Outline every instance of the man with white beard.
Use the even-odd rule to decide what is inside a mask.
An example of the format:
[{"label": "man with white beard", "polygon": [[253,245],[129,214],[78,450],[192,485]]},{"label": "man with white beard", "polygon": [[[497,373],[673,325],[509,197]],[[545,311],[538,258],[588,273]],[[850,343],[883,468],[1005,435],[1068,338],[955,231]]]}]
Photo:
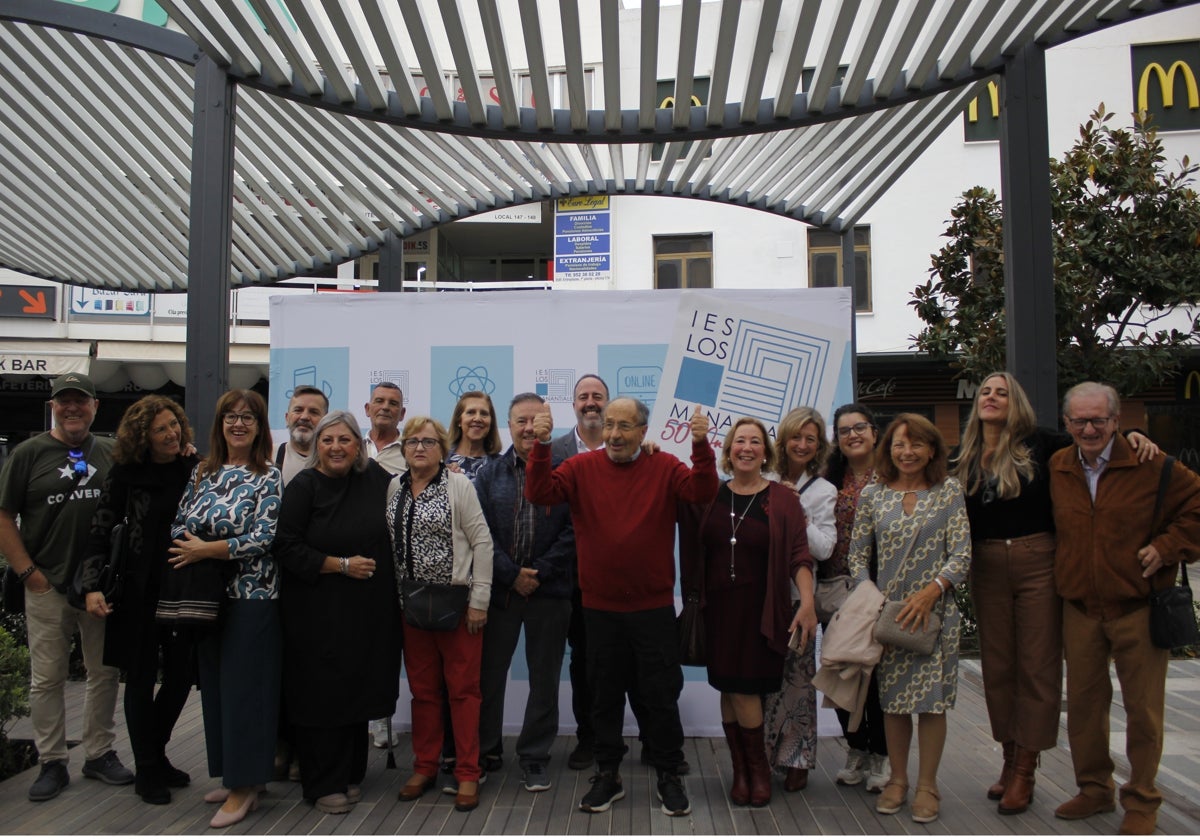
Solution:
[{"label": "man with white beard", "polygon": [[290,440],[280,445],[276,457],[276,465],[280,468],[284,487],[301,470],[305,468],[311,451],[316,425],[328,411],[328,398],[319,388],[305,385],[295,389],[290,400],[285,418]]}]

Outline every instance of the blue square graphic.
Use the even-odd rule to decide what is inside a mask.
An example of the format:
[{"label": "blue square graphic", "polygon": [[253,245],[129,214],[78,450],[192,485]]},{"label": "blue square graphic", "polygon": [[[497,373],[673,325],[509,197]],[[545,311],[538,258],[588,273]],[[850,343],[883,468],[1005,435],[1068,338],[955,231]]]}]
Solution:
[{"label": "blue square graphic", "polygon": [[294,388],[303,385],[318,387],[328,397],[330,408],[339,408],[349,404],[349,379],[350,351],[348,347],[297,347],[293,348],[273,348],[270,352],[270,402],[268,414],[272,429],[286,429],[286,410]]},{"label": "blue square graphic", "polygon": [[690,403],[711,406],[716,405],[724,371],[721,365],[703,361],[685,356],[681,362],[674,398]]}]

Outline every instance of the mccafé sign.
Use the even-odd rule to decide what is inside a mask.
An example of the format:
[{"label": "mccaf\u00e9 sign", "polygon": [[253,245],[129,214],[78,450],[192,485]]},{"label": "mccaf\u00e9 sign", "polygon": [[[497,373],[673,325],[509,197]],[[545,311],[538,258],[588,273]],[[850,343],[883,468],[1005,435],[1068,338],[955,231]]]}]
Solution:
[{"label": "mccaf\u00e9 sign", "polygon": [[1131,67],[1135,110],[1148,113],[1152,118],[1152,125],[1163,131],[1200,129],[1200,86],[1197,79],[1200,74],[1200,41],[1131,46]]}]

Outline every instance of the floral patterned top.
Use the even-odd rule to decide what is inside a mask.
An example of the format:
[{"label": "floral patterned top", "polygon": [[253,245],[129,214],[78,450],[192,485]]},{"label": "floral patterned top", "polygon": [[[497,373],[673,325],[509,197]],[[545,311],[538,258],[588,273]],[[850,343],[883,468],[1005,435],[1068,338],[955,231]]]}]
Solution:
[{"label": "floral patterned top", "polygon": [[236,564],[236,570],[226,589],[228,597],[235,599],[277,599],[279,592],[278,569],[271,553],[281,496],[282,483],[280,470],[273,465],[261,476],[242,466],[224,466],[214,474],[198,477],[199,467],[195,468],[182,498],[172,529],[172,539],[178,538],[186,531],[204,540],[224,539],[228,542],[230,562]]},{"label": "floral patterned top", "polygon": [[448,465],[457,465],[460,471],[464,475],[473,483],[479,471],[483,465],[499,457],[499,453],[473,457],[459,454],[455,451],[450,453],[446,459]]},{"label": "floral patterned top", "polygon": [[849,550],[856,511],[860,495],[865,487],[877,480],[874,471],[869,471],[860,478],[856,477],[853,470],[847,468],[835,504],[834,512],[837,534],[836,542],[832,554],[826,563],[822,564],[825,568],[825,578],[849,574]]}]

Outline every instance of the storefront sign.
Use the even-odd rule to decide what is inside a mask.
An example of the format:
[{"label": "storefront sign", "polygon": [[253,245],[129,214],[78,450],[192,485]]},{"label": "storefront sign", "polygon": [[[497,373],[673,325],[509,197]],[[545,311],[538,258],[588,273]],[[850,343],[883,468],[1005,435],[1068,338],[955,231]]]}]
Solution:
[{"label": "storefront sign", "polygon": [[559,198],[556,205],[555,230],[555,264],[554,277],[556,284],[589,281],[589,288],[607,288],[612,284],[611,211],[608,196]]},{"label": "storefront sign", "polygon": [[27,284],[0,284],[0,317],[55,320],[57,311],[57,287]]},{"label": "storefront sign", "polygon": [[91,316],[148,316],[151,308],[151,296],[147,293],[134,293],[73,287],[70,294],[71,314]]}]

